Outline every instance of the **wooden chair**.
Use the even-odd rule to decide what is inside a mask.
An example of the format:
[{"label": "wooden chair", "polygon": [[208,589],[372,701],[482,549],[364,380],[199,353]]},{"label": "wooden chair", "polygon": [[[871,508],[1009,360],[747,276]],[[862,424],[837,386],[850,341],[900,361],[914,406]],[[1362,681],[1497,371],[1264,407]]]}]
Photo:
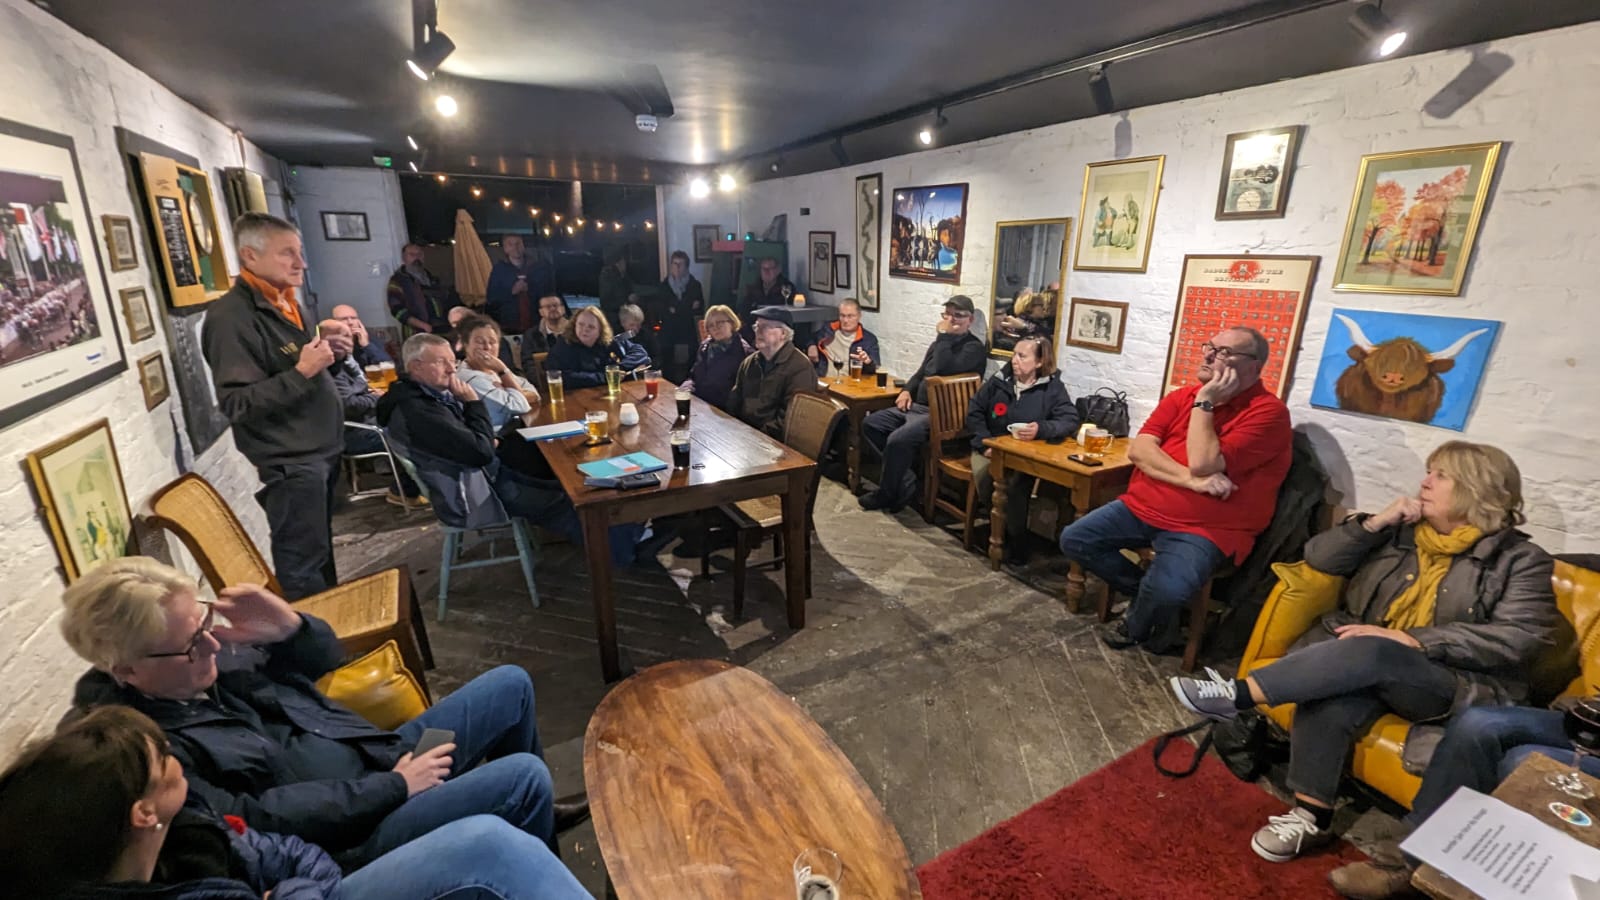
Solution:
[{"label": "wooden chair", "polygon": [[[731,526],[735,530],[734,591],[734,618],[742,618],[745,593],[747,561],[750,551],[771,533],[774,551],[773,568],[779,568],[784,562],[781,534],[783,519],[781,497],[768,496],[723,505],[717,509],[720,521],[707,522],[707,533]],[[845,406],[825,396],[800,393],[792,397],[786,414],[784,443],[816,462],[829,448],[846,414]],[[822,468],[816,465],[812,471],[807,510],[807,535],[812,533],[812,516]],[[704,540],[701,561],[701,576],[709,579],[711,541]],[[808,598],[811,594],[811,570],[808,553],[805,577],[805,591]]]},{"label": "wooden chair", "polygon": [[[924,478],[924,519],[932,524],[937,510],[943,510],[963,521],[962,533],[964,549],[971,550],[978,503],[976,481],[971,466],[969,450],[963,442],[960,455],[947,455],[945,443],[970,436],[964,423],[969,403],[981,384],[981,378],[978,374],[952,377],[931,376],[925,380],[929,410],[930,437],[927,445]],[[964,484],[964,502],[960,507],[941,496],[942,481],[946,476]]]},{"label": "wooden chair", "polygon": [[[1221,567],[1209,577],[1189,603],[1188,635],[1180,671],[1193,672],[1196,665],[1199,651],[1202,647],[1207,624],[1211,613],[1222,611],[1212,609],[1212,587],[1217,579],[1227,577],[1235,572],[1231,561],[1225,560]],[[1111,592],[1108,586],[1101,594],[1097,606],[1098,619],[1102,622],[1108,621],[1111,616]],[[1153,548],[1143,548],[1136,551],[1141,566],[1147,568],[1156,556]]]},{"label": "wooden chair", "polygon": [[548,386],[544,367],[544,363],[548,356],[548,352],[537,352],[532,355],[533,362],[532,371],[523,373],[524,377],[548,400]]},{"label": "wooden chair", "polygon": [[[205,578],[215,592],[240,583],[259,584],[278,594],[283,590],[262,554],[226,502],[203,477],[190,472],[161,488],[152,498],[148,524],[174,533],[200,565]],[[398,643],[408,668],[422,681],[424,669],[433,667],[431,648],[406,568],[396,567],[345,582],[331,589],[293,602],[294,608],[326,620],[350,654],[364,654],[392,639]]]}]

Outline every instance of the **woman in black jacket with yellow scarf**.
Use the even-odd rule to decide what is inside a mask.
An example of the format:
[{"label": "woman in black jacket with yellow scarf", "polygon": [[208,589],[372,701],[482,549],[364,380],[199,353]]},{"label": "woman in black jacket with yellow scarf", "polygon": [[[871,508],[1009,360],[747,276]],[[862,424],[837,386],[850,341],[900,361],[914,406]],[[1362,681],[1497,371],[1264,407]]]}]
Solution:
[{"label": "woman in black jacket with yellow scarf", "polygon": [[[993,481],[988,472],[991,450],[983,445],[985,439],[1010,433],[1018,439],[1059,442],[1077,430],[1079,414],[1055,367],[1054,354],[1047,336],[1028,336],[1017,341],[1011,361],[985,383],[970,401],[965,422],[972,437],[971,465],[981,498],[992,495]],[[1006,485],[1012,501],[1007,504],[1005,528],[1006,557],[1009,563],[1020,564],[1026,561],[1026,525],[1033,479],[1014,473]]]}]

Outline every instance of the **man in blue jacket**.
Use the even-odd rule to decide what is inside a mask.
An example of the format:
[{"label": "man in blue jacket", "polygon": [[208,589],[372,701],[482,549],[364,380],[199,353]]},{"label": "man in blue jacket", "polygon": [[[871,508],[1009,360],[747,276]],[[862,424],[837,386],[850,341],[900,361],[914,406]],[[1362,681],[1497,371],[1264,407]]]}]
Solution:
[{"label": "man in blue jacket", "polygon": [[864,374],[874,374],[880,363],[879,343],[875,335],[861,326],[861,308],[855,298],[844,298],[838,306],[838,320],[826,324],[817,331],[807,352],[819,377],[826,375],[831,364],[835,373],[847,371],[850,359],[858,360],[862,365]]}]

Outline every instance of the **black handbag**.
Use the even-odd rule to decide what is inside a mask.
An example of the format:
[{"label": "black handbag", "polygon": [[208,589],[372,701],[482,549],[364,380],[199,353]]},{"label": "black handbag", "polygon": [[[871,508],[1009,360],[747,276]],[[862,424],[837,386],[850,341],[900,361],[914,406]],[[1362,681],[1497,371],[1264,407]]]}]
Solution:
[{"label": "black handbag", "polygon": [[1094,393],[1078,397],[1075,402],[1081,422],[1090,422],[1107,431],[1114,437],[1127,437],[1130,432],[1130,415],[1125,393],[1106,387],[1101,387]]},{"label": "black handbag", "polygon": [[[1228,722],[1215,722],[1204,719],[1185,727],[1164,733],[1157,738],[1152,749],[1156,768],[1164,775],[1175,778],[1189,777],[1197,770],[1206,751],[1214,747],[1220,759],[1233,775],[1244,781],[1255,781],[1268,768],[1268,728],[1266,718],[1254,710],[1244,710]],[[1167,747],[1174,741],[1203,730],[1186,767],[1170,770],[1160,761]]]}]

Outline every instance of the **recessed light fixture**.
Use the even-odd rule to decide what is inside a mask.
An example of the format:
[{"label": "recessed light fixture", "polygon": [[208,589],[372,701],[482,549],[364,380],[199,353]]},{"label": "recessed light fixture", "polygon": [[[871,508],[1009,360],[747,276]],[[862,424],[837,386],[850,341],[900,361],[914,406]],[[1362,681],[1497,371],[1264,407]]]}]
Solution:
[{"label": "recessed light fixture", "polygon": [[419,145],[412,135],[407,135],[406,140],[411,150],[415,151],[419,150]]},{"label": "recessed light fixture", "polygon": [[455,116],[458,111],[458,105],[455,99],[451,95],[445,94],[439,94],[435,101],[435,106],[439,114],[447,118]]},{"label": "recessed light fixture", "polygon": [[426,81],[431,79],[438,67],[455,49],[455,44],[442,32],[434,29],[430,35],[426,36],[422,45],[406,62],[407,67],[416,78]]},{"label": "recessed light fixture", "polygon": [[711,190],[709,182],[705,178],[697,177],[691,180],[689,187],[691,196],[698,199],[708,197]]}]

